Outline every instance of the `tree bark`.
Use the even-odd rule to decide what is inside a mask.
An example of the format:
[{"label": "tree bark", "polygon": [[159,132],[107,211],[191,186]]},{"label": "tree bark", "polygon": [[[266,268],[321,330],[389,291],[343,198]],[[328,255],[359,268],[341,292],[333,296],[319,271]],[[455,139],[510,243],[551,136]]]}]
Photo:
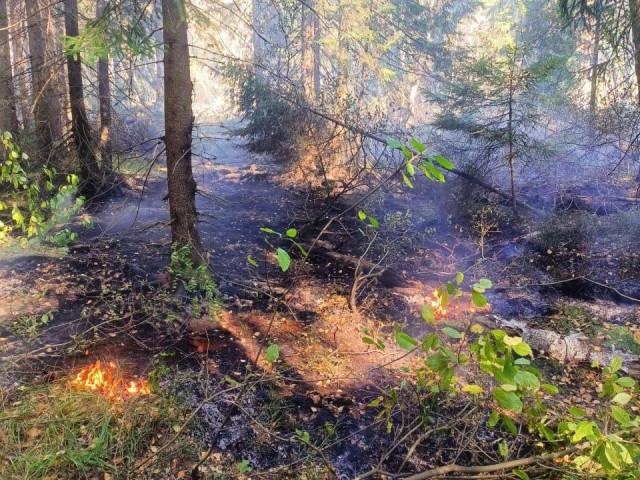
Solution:
[{"label": "tree bark", "polygon": [[319,52],[319,20],[315,11],[315,0],[308,0],[302,7],[302,24],[301,55],[302,59],[301,66],[301,77],[302,89],[305,100],[310,105],[315,105],[320,91]]},{"label": "tree bark", "polygon": [[[81,58],[79,54],[75,56],[68,56],[67,59],[70,106],[72,121],[72,134],[77,151],[80,169],[81,192],[89,197],[98,193],[100,180],[99,169],[93,146],[91,127],[87,117],[84,100]],[[67,37],[75,37],[79,36],[78,17],[78,9],[77,0],[64,0],[65,16],[65,29]]]},{"label": "tree bark", "polygon": [[204,252],[198,229],[198,222],[195,201],[196,183],[193,177],[191,155],[193,121],[192,104],[192,94],[193,86],[191,82],[188,41],[188,27],[184,0],[162,0],[163,27],[165,52],[164,61],[165,125],[165,140],[167,161],[168,195],[170,211],[172,240],[178,247],[187,245],[191,247],[191,256],[196,265],[205,262]]},{"label": "tree bark", "polygon": [[[109,177],[113,176],[112,149],[111,124],[111,113],[112,107],[111,103],[109,57],[98,59],[97,72],[99,113],[99,146],[101,157],[101,165],[104,177]],[[97,0],[96,9],[96,19],[100,19],[103,15],[105,6],[105,0]]]},{"label": "tree bark", "polygon": [[0,132],[9,131],[16,135],[18,128],[18,121],[16,111],[16,101],[14,91],[12,72],[11,51],[9,39],[8,16],[7,0],[0,0]]},{"label": "tree bark", "polygon": [[632,38],[634,58],[634,66],[637,88],[637,96],[636,100],[640,105],[640,0],[629,0],[629,6]]},{"label": "tree bark", "polygon": [[[601,21],[600,14],[601,16],[600,8],[596,6],[596,13],[594,35],[594,40],[591,64],[591,71],[590,112],[592,115],[596,113],[597,105],[597,93],[598,75],[599,53],[599,48],[601,33]],[[599,5],[598,1],[596,5]]]},{"label": "tree bark", "polygon": [[27,81],[28,75],[28,57],[29,53],[26,47],[25,40],[27,33],[25,18],[25,12],[24,3],[13,0],[9,2],[11,23],[10,31],[11,35],[13,52],[13,69],[14,90],[17,96],[17,100],[20,125],[23,131],[29,131],[32,123],[30,82]]},{"label": "tree bark", "polygon": [[42,163],[57,163],[54,152],[54,142],[62,137],[62,113],[58,95],[55,88],[54,73],[51,66],[54,62],[53,33],[50,6],[42,0],[25,0],[27,16],[27,23],[33,92],[33,110],[36,141],[35,156]]}]

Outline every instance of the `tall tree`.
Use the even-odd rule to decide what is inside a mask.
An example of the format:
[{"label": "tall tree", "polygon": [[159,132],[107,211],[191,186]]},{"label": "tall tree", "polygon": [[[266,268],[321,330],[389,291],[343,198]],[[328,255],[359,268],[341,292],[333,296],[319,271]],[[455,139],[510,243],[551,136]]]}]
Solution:
[{"label": "tall tree", "polygon": [[[93,146],[92,131],[87,116],[85,106],[82,73],[82,66],[80,53],[67,55],[68,81],[72,122],[72,134],[77,151],[80,169],[81,191],[88,196],[92,196],[99,190],[99,169]],[[78,17],[78,7],[77,0],[64,0],[65,14],[65,30],[68,37],[72,38],[79,36]]]},{"label": "tall tree", "polygon": [[184,0],[162,0],[163,31],[165,52],[164,61],[165,125],[165,139],[167,163],[168,193],[173,243],[179,246],[190,246],[192,260],[198,264],[204,262],[204,253],[198,229],[198,222],[195,202],[196,184],[193,176],[191,156],[193,119],[192,106],[192,93],[193,87],[190,74],[187,15]]},{"label": "tall tree", "polygon": [[[112,110],[110,84],[109,58],[106,54],[98,59],[97,71],[99,114],[99,144],[101,159],[101,166],[105,177],[111,177],[113,172],[112,156],[111,117]],[[97,0],[96,7],[96,19],[100,20],[103,16],[105,7],[105,0]]]},{"label": "tall tree", "polygon": [[320,53],[319,49],[320,45],[319,38],[320,40],[319,18],[315,10],[316,4],[314,0],[309,0],[302,5],[301,60],[301,79],[304,98],[311,105],[315,105],[320,93]]},{"label": "tall tree", "polygon": [[17,1],[9,1],[10,10],[9,15],[12,20],[10,29],[13,53],[13,76],[18,107],[19,117],[21,124],[21,128],[25,131],[30,130],[32,117],[31,108],[32,104],[31,99],[31,83],[27,81],[29,62],[26,41],[27,34],[25,16],[25,6],[23,2]]},{"label": "tall tree", "polygon": [[0,132],[5,131],[10,131],[17,134],[18,126],[18,121],[16,111],[16,101],[13,88],[11,53],[9,37],[7,0],[0,0]]},{"label": "tall tree", "polygon": [[55,59],[53,43],[53,23],[51,17],[51,7],[46,0],[25,0],[27,19],[27,23],[33,92],[33,107],[36,142],[35,154],[38,160],[43,162],[51,160],[55,141],[62,137],[62,114],[59,95],[55,87],[53,67]]}]

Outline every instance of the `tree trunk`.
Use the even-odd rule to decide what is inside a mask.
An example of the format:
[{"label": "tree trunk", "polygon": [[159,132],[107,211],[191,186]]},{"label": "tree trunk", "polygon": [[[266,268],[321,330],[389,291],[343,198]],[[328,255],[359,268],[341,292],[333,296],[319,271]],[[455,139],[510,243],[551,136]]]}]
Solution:
[{"label": "tree trunk", "polygon": [[17,135],[18,127],[18,121],[16,111],[16,100],[14,94],[13,86],[11,52],[9,38],[7,0],[0,0],[0,132],[9,131]]},{"label": "tree trunk", "polygon": [[[69,94],[72,123],[72,134],[77,151],[80,169],[81,192],[89,197],[95,195],[99,189],[100,176],[97,161],[93,147],[91,128],[87,117],[84,100],[82,70],[80,55],[67,57]],[[75,37],[79,36],[78,19],[78,9],[77,0],[64,0],[65,16],[65,29],[67,37]]]},{"label": "tree trunk", "polygon": [[10,30],[12,39],[14,73],[13,74],[14,86],[17,99],[20,125],[23,131],[28,132],[32,123],[30,82],[27,81],[28,75],[28,53],[25,42],[26,34],[25,10],[22,1],[9,1],[11,24]]},{"label": "tree trunk", "polygon": [[55,75],[52,69],[54,61],[53,36],[50,7],[41,0],[25,0],[27,16],[27,22],[33,91],[33,110],[36,141],[34,156],[42,163],[55,163],[54,142],[62,137],[62,113],[58,96],[53,79]]},{"label": "tree trunk", "polygon": [[517,204],[515,180],[515,141],[513,127],[513,117],[514,95],[514,91],[513,72],[510,72],[509,94],[508,103],[508,161],[510,172],[512,206],[514,213],[517,213]]},{"label": "tree trunk", "polygon": [[301,50],[302,63],[301,64],[301,79],[303,94],[305,99],[309,105],[315,105],[320,89],[319,54],[319,21],[314,10],[316,1],[310,0],[302,6],[302,27]]},{"label": "tree trunk", "polygon": [[636,100],[640,105],[640,0],[629,0],[629,5],[632,37],[634,58],[634,65],[637,87],[637,96]]},{"label": "tree trunk", "polygon": [[171,223],[172,241],[179,247],[187,245],[191,247],[191,257],[197,265],[205,262],[204,251],[200,239],[195,201],[196,183],[193,176],[191,156],[193,119],[192,106],[192,93],[193,87],[191,83],[188,41],[188,27],[184,0],[162,0],[162,10],[165,53],[164,60],[165,124],[165,139],[167,163],[168,193]]},{"label": "tree trunk", "polygon": [[[111,109],[112,111],[111,101],[109,63],[109,56],[98,59],[97,72],[99,113],[99,146],[101,157],[101,165],[104,177],[108,179],[113,176],[112,151],[111,122]],[[96,19],[100,19],[104,12],[105,4],[105,0],[97,0],[96,9]]]},{"label": "tree trunk", "polygon": [[264,23],[263,19],[264,13],[264,2],[261,0],[252,0],[252,26],[253,68],[254,78],[261,83],[264,81],[265,73],[263,66],[262,68],[265,47],[264,34]]},{"label": "tree trunk", "polygon": [[597,88],[599,56],[599,48],[601,33],[601,21],[599,9],[595,11],[597,16],[595,21],[594,40],[591,67],[591,80],[590,103],[590,112],[592,115],[596,113],[597,105]]}]

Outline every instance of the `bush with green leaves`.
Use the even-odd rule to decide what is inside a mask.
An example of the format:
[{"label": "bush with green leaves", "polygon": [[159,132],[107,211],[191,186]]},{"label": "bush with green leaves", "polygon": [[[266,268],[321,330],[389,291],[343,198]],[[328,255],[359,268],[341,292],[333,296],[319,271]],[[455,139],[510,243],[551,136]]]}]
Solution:
[{"label": "bush with green leaves", "polygon": [[0,161],[0,184],[2,196],[0,200],[0,242],[9,240],[11,233],[16,233],[21,240],[36,239],[44,240],[61,246],[75,240],[76,234],[66,228],[60,228],[69,222],[81,209],[85,199],[77,196],[78,188],[78,177],[74,175],[67,175],[64,184],[55,185],[56,171],[45,166],[35,173],[30,173],[29,157],[14,140],[11,132],[4,132],[1,136],[4,154]]},{"label": "bush with green leaves", "polygon": [[[632,377],[621,376],[622,362],[618,357],[603,369],[599,395],[601,399],[590,413],[571,404],[565,413],[549,405],[544,396],[559,394],[557,385],[544,382],[542,372],[533,365],[533,349],[521,337],[510,335],[502,329],[487,330],[481,325],[470,321],[463,332],[448,326],[416,339],[396,327],[395,337],[399,347],[423,353],[424,361],[415,373],[415,392],[438,403],[468,395],[479,404],[492,406],[486,425],[504,436],[496,445],[505,459],[509,454],[509,438],[515,438],[524,431],[536,438],[537,449],[533,456],[483,468],[482,473],[507,469],[517,478],[528,480],[527,467],[543,465],[546,460],[562,459],[565,475],[558,478],[606,478],[623,480],[640,478],[640,447],[638,443],[640,436],[640,403],[638,383]],[[393,412],[402,401],[398,389],[393,389],[370,404],[381,409],[380,416],[387,416],[387,430],[393,429]],[[462,297],[463,274],[459,273],[455,280],[440,288],[443,306]],[[493,286],[487,278],[471,284],[471,301],[475,307],[483,307],[488,303],[484,292]],[[422,308],[422,317],[434,328],[437,324],[436,315],[429,305]],[[385,348],[384,343],[367,334],[362,341],[381,349]],[[461,369],[467,370],[467,375],[457,376]],[[473,382],[462,381],[464,377],[473,378]]]}]

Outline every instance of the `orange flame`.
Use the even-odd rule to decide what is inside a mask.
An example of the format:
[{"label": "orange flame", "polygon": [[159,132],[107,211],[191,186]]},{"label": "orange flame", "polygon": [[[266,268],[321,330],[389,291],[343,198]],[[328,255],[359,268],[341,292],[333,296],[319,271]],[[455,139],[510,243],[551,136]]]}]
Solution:
[{"label": "orange flame", "polygon": [[130,380],[128,386],[118,372],[116,366],[112,361],[103,366],[102,361],[98,360],[92,365],[90,365],[81,370],[71,382],[71,385],[91,390],[104,395],[113,400],[122,400],[124,396],[147,395],[151,393],[147,380]]},{"label": "orange flame", "polygon": [[441,293],[437,289],[432,292],[433,299],[431,302],[431,306],[435,315],[440,316],[446,315],[447,311],[443,304],[443,299]]}]

